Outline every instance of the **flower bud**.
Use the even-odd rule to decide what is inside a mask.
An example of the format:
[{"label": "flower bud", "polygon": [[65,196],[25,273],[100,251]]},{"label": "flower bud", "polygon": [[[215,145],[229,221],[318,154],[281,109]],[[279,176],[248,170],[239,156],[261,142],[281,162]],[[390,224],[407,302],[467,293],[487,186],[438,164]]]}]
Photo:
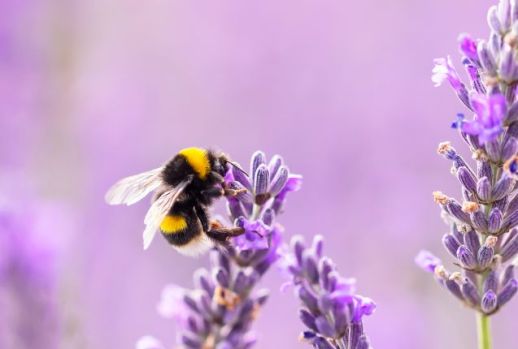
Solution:
[{"label": "flower bud", "polygon": [[445,234],[442,240],[443,244],[450,253],[452,256],[456,257],[457,251],[460,245],[453,235],[449,234]]},{"label": "flower bud", "polygon": [[490,233],[495,233],[499,231],[501,227],[502,223],[503,216],[501,211],[499,208],[495,207],[490,212],[488,222],[488,229]]},{"label": "flower bud", "polygon": [[491,290],[488,290],[483,296],[481,302],[481,306],[482,310],[486,313],[491,313],[496,308],[497,304],[497,298],[495,293]]},{"label": "flower bud", "polygon": [[502,79],[509,82],[513,80],[513,77],[516,67],[513,50],[508,46],[506,45],[501,53],[499,68],[499,74]]},{"label": "flower bud", "polygon": [[503,198],[504,196],[508,195],[510,191],[511,191],[514,184],[514,179],[510,176],[504,174],[497,182],[494,187],[492,193],[492,199],[495,200],[499,200]]},{"label": "flower bud", "polygon": [[263,194],[267,192],[267,190],[269,183],[269,173],[267,168],[265,164],[260,164],[255,172],[254,181],[254,194],[257,195]]},{"label": "flower bud", "polygon": [[480,199],[486,201],[490,199],[491,195],[491,185],[487,177],[484,177],[480,178],[477,184],[477,194]]},{"label": "flower bud", "polygon": [[478,305],[480,301],[480,297],[477,290],[476,286],[468,279],[462,285],[461,289],[465,299],[472,305]]},{"label": "flower bud", "polygon": [[480,243],[479,238],[477,234],[474,230],[471,230],[465,234],[464,235],[464,243],[470,251],[472,254],[476,254],[478,251],[480,247]]},{"label": "flower bud", "polygon": [[481,268],[485,268],[489,265],[492,260],[494,253],[494,248],[490,247],[483,245],[478,252],[478,261]]},{"label": "flower bud", "polygon": [[299,318],[303,324],[307,326],[310,329],[316,332],[318,332],[318,330],[315,323],[315,318],[308,310],[304,309],[300,309],[299,312]]},{"label": "flower bud", "polygon": [[490,290],[496,292],[498,286],[498,282],[496,272],[494,271],[489,272],[489,273],[484,281],[483,286],[483,291],[486,292]]},{"label": "flower bud", "polygon": [[283,188],[286,184],[288,179],[289,172],[287,168],[285,166],[281,166],[278,170],[274,178],[273,176],[272,182],[270,186],[269,193],[273,196],[277,195]]},{"label": "flower bud", "polygon": [[475,268],[477,263],[475,258],[473,254],[465,245],[462,245],[458,248],[457,253],[457,257],[464,267],[471,269]]},{"label": "flower bud", "polygon": [[[514,137],[509,137],[505,143],[502,151],[502,155],[501,157],[504,162],[506,161],[515,155],[518,151],[518,142],[516,138]],[[509,114],[511,111],[510,109]]]},{"label": "flower bud", "polygon": [[457,172],[457,177],[462,184],[468,191],[472,192],[476,192],[476,182],[474,177],[470,170],[469,170],[465,167],[460,167]]},{"label": "flower bud", "polygon": [[477,51],[480,62],[482,66],[487,72],[490,76],[496,76],[496,67],[495,60],[492,53],[488,48],[487,43],[482,40],[478,43],[477,47]]},{"label": "flower bud", "polygon": [[512,279],[506,284],[498,296],[498,301],[497,299],[498,306],[502,306],[512,299],[512,298],[516,293],[518,289],[518,282],[516,279]]}]

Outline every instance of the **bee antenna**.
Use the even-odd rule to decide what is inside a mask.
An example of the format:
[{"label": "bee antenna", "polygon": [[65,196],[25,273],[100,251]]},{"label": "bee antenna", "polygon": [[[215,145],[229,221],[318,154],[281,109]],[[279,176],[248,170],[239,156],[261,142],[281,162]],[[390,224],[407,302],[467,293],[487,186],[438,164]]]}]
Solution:
[{"label": "bee antenna", "polygon": [[240,165],[235,162],[228,160],[227,161],[228,163],[239,171],[246,175],[247,176],[248,176],[247,172],[243,170],[243,169]]}]

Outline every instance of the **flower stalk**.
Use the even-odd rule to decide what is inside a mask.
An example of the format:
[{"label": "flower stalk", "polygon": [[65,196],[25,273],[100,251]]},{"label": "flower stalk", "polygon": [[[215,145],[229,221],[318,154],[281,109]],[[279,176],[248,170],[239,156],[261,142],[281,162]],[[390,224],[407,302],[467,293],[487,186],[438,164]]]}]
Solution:
[{"label": "flower stalk", "polygon": [[492,349],[492,340],[490,326],[490,317],[486,315],[481,313],[477,313],[477,319],[478,341],[478,349]]}]

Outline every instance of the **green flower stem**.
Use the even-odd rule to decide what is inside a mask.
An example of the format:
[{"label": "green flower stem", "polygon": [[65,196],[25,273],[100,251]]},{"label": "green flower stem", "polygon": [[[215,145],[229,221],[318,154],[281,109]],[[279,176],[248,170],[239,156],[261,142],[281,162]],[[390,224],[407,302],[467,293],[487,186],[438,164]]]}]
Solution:
[{"label": "green flower stem", "polygon": [[490,329],[490,320],[488,316],[484,314],[477,312],[477,319],[478,341],[478,349],[492,349],[492,341]]}]

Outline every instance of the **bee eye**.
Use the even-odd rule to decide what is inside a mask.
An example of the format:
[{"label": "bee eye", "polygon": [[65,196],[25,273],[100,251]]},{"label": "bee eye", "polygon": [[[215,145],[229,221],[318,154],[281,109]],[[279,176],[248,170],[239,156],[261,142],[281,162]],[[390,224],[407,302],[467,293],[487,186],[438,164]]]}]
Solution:
[{"label": "bee eye", "polygon": [[215,162],[214,169],[214,170],[220,174],[224,175],[226,173],[228,165],[228,161],[223,157],[221,157]]}]

